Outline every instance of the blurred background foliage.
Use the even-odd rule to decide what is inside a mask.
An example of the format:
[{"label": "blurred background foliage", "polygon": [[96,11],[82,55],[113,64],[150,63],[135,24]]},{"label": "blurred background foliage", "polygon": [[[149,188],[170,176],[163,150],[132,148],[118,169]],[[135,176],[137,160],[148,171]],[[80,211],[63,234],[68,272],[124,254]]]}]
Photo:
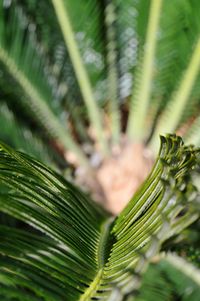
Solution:
[{"label": "blurred background foliage", "polygon": [[[199,17],[200,10],[199,0],[177,0],[172,3],[168,1],[162,1],[158,14],[158,22],[154,44],[156,45],[152,55],[147,50],[146,39],[148,26],[151,22],[149,14],[151,1],[122,1],[118,0],[112,1],[89,1],[63,1],[72,29],[71,35],[75,40],[88,81],[92,99],[97,107],[99,123],[102,131],[106,132],[106,144],[119,143],[120,133],[127,133],[131,141],[138,140],[144,142],[157,139],[157,134],[165,131],[163,124],[172,123],[172,132],[183,127],[185,136],[191,137],[191,141],[199,142],[198,125],[199,99],[200,92],[198,72],[187,80],[189,86],[185,92],[187,98],[180,100],[177,105],[173,95],[178,93],[182,82],[191,62],[192,55],[198,45],[200,24]],[[54,5],[51,1],[42,1],[2,0],[0,29],[1,37],[1,49],[0,60],[1,110],[11,110],[20,127],[28,127],[39,139],[52,148],[52,139],[57,139],[64,149],[68,149],[70,142],[63,139],[67,130],[69,137],[81,144],[88,142],[92,146],[93,142],[88,134],[88,125],[94,126],[90,116],[91,105],[86,105],[84,93],[81,87],[73,61],[69,43],[65,41],[60,24],[60,17],[55,14]],[[9,134],[1,131],[2,139],[15,145],[15,139],[11,139],[12,129]],[[149,54],[150,74],[148,79],[144,79],[146,65],[145,60]],[[140,94],[145,91],[144,80],[148,81],[147,96]],[[171,113],[175,115],[177,110],[176,123],[172,119]],[[15,146],[20,149],[20,138]],[[194,63],[199,66],[198,57]],[[103,139],[96,136],[96,140]],[[28,143],[32,144],[29,138]]]}]

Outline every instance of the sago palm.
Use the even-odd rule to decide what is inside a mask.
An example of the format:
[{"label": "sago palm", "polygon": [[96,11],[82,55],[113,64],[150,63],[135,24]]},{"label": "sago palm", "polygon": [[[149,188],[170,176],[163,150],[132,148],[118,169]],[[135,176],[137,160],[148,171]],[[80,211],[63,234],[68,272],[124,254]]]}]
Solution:
[{"label": "sago palm", "polygon": [[[187,262],[189,255],[185,244],[194,243],[193,260],[198,266],[198,239],[193,239],[199,216],[199,195],[198,188],[200,125],[199,109],[200,27],[200,2],[196,0],[178,0],[174,1],[160,0],[84,0],[47,0],[43,1],[29,0],[0,0],[0,104],[1,140],[19,151],[14,150],[2,143],[0,149],[0,209],[1,213],[0,274],[0,296],[2,300],[166,300],[197,300],[200,292],[200,274],[198,268]],[[169,249],[187,258],[181,258],[174,254],[166,254]],[[187,147],[179,136],[165,134],[173,132],[184,137]],[[195,225],[185,232],[181,231],[196,221]],[[161,148],[156,160],[161,133]],[[83,193],[73,185],[78,183]],[[41,161],[52,167],[46,167]]]}]

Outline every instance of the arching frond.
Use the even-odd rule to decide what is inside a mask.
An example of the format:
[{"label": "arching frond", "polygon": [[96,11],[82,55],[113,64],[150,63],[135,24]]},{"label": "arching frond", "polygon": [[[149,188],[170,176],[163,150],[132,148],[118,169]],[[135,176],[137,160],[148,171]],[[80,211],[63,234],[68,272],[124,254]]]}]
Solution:
[{"label": "arching frond", "polygon": [[[138,289],[140,278],[152,257],[158,253],[163,242],[170,237],[178,233],[189,224],[198,218],[197,199],[194,193],[196,189],[192,182],[192,175],[196,169],[198,151],[184,146],[181,139],[177,137],[162,138],[162,144],[158,159],[148,179],[122,213],[115,219],[111,218],[88,198],[60,176],[39,162],[21,153],[14,151],[5,145],[1,145],[0,158],[0,182],[8,188],[0,196],[0,205],[1,211],[14,217],[31,226],[30,230],[14,229],[1,226],[0,234],[1,238],[0,249],[1,259],[0,280],[3,296],[14,296],[19,300],[25,300],[30,294],[30,301],[37,297],[42,300],[64,300],[68,298],[72,300],[107,300],[117,293],[116,300],[130,296],[134,296],[134,292]],[[23,299],[22,294],[24,289],[28,290],[28,294]],[[6,294],[9,286],[10,293]]]}]

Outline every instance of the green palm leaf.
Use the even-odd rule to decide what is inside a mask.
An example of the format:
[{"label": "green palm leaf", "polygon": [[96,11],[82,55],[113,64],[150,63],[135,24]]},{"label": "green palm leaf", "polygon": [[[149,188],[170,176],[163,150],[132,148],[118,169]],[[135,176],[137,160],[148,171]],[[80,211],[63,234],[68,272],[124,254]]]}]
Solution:
[{"label": "green palm leaf", "polygon": [[[197,16],[199,12],[199,5],[197,1],[187,2],[189,1],[176,1],[172,6],[170,2],[164,1],[160,9],[159,14],[160,20],[154,33],[150,43],[154,44],[153,39],[157,39],[153,55],[149,54],[148,31],[146,34],[146,39],[140,34],[138,38],[138,63],[136,64],[135,79],[133,89],[128,128],[128,133],[131,139],[137,139],[141,140],[148,136],[147,128],[152,126],[152,121],[156,110],[159,117],[155,127],[153,143],[158,142],[158,135],[162,133],[174,132],[180,125],[184,115],[191,116],[190,112],[196,102],[193,95],[199,74],[199,66],[198,62],[199,58],[198,43],[200,29],[200,25]],[[156,9],[153,8],[153,1],[151,13],[156,15]],[[149,12],[148,22],[151,22],[150,10]],[[148,57],[149,65],[144,64]],[[170,122],[167,121],[170,115]],[[145,85],[150,90],[146,90]],[[173,111],[173,121],[171,118]],[[187,110],[184,109],[187,104]],[[141,16],[138,21],[143,18]]]},{"label": "green palm leaf", "polygon": [[[0,281],[2,289],[1,294],[10,298],[14,297],[18,300],[25,300],[29,294],[31,300],[38,298],[44,300],[92,300],[96,299],[107,300],[117,293],[116,301],[133,295],[139,284],[137,275],[142,274],[152,257],[158,253],[163,242],[170,237],[178,233],[184,228],[198,218],[199,214],[197,207],[195,188],[191,179],[198,162],[198,151],[192,148],[185,147],[180,137],[170,136],[162,139],[162,146],[156,163],[149,177],[139,191],[120,215],[114,219],[96,205],[85,195],[57,174],[39,162],[22,153],[16,152],[5,145],[1,145],[0,160],[0,180],[2,184],[8,186],[7,190],[0,197],[0,210],[32,226],[26,230],[8,228],[1,225],[1,237],[0,250],[1,258]],[[23,298],[23,291],[28,289],[28,295]],[[33,231],[34,227],[38,231]]]},{"label": "green palm leaf", "polygon": [[50,154],[49,150],[39,137],[35,134],[25,125],[20,124],[15,118],[14,114],[9,109],[5,103],[0,103],[0,113],[1,133],[2,139],[16,149],[21,150],[50,165],[52,164],[52,157]]},{"label": "green palm leaf", "polygon": [[[37,43],[35,36],[30,32],[28,39],[26,36],[26,27],[23,23],[28,24],[26,18],[19,6],[14,10],[12,6],[9,10],[9,16],[11,20],[10,30],[8,32],[6,25],[6,18],[4,15],[5,11],[4,11],[2,5],[0,13],[1,17],[0,30],[1,34],[0,43],[0,61],[13,80],[20,88],[20,90],[24,95],[20,97],[18,101],[22,103],[25,108],[29,111],[30,110],[36,120],[41,124],[51,137],[58,139],[65,147],[67,149],[71,149],[83,163],[87,165],[87,160],[82,152],[76,144],[68,130],[63,127],[56,115],[60,109],[57,108],[53,102],[55,97],[53,94],[53,88],[50,84],[50,73],[45,75],[45,70],[48,73],[49,66],[46,64],[42,50]],[[26,45],[23,44],[23,39],[26,39]]]},{"label": "green palm leaf", "polygon": [[[140,76],[140,84],[138,96],[136,93],[136,100],[133,100],[133,104],[138,103],[138,108],[134,108],[130,111],[129,132],[135,130],[137,134],[136,139],[142,135],[143,131],[143,126],[142,122],[143,122],[147,113],[149,100],[151,93],[151,86],[154,69],[154,61],[156,46],[156,42],[157,38],[156,34],[158,30],[159,19],[161,14],[161,8],[162,2],[161,0],[157,1],[156,0],[151,2],[151,5],[149,15],[149,21],[146,39],[146,47],[144,55],[143,62],[141,67],[142,73]],[[129,133],[129,137],[130,136],[135,134]],[[134,113],[134,118],[133,116]]]},{"label": "green palm leaf", "polygon": [[79,84],[88,112],[89,117],[92,125],[96,131],[96,134],[98,138],[104,155],[108,153],[108,150],[106,144],[105,138],[103,132],[101,117],[100,112],[93,96],[92,88],[90,82],[87,72],[84,67],[79,51],[78,47],[72,27],[67,7],[63,0],[52,0],[60,25],[61,29],[63,33],[64,39],[70,55]]}]

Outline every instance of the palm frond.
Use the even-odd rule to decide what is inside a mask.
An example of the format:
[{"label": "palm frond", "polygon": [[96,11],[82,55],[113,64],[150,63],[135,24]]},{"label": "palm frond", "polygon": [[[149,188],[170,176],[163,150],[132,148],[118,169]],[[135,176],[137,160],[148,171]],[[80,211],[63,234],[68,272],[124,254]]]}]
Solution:
[{"label": "palm frond", "polygon": [[138,81],[138,95],[137,92],[134,94],[134,98],[130,108],[130,112],[128,128],[128,134],[130,139],[137,139],[135,140],[141,139],[144,133],[143,129],[144,125],[143,123],[147,114],[148,106],[151,93],[152,80],[154,71],[154,66],[155,54],[157,38],[157,34],[161,12],[161,8],[162,2],[161,0],[157,1],[156,0],[151,2],[151,5],[149,13],[148,29],[147,32],[146,41],[143,60],[140,66],[141,70],[140,78]]},{"label": "palm frond", "polygon": [[108,300],[117,290],[118,294],[117,300],[123,297],[133,295],[139,284],[138,278],[144,271],[151,258],[159,252],[161,244],[170,237],[178,233],[189,224],[198,218],[199,214],[196,201],[195,187],[191,181],[191,176],[195,172],[198,152],[191,148],[185,147],[179,137],[162,137],[162,145],[158,159],[152,172],[147,180],[123,212],[114,220],[87,197],[60,176],[40,163],[24,154],[14,151],[5,145],[1,145],[0,160],[0,181],[10,189],[0,195],[0,210],[26,223],[38,231],[7,228],[1,225],[1,239],[0,250],[2,261],[0,273],[0,282],[7,297],[6,289],[8,286],[14,295],[17,288],[16,298],[23,301],[22,294],[23,290],[27,289],[32,299],[36,297],[46,300],[63,300],[68,297],[72,300],[91,300],[95,299]]},{"label": "palm frond", "polygon": [[[153,137],[152,140],[152,144],[155,143],[155,138],[157,142],[158,133],[163,134],[167,132],[175,132],[179,124],[184,111],[191,92],[198,75],[200,67],[200,55],[199,57],[200,49],[200,38],[196,44],[187,69],[183,77],[178,89],[173,96],[172,100],[168,104],[163,114],[160,119]],[[170,119],[170,122],[167,121]]]},{"label": "palm frond", "polygon": [[[200,2],[196,0],[157,1],[131,0],[40,1],[34,0],[3,1],[0,10],[0,119],[2,126],[0,137],[22,152],[13,150],[3,143],[0,147],[0,298],[4,300],[56,300],[91,300],[128,301],[139,298],[145,300],[146,296],[139,293],[142,280],[151,260],[159,258],[149,275],[159,278],[156,285],[148,280],[146,284],[154,299],[168,300],[178,298],[194,300],[199,292],[198,271],[193,269],[194,280],[188,273],[190,267],[176,256],[160,258],[160,250],[176,251],[179,255],[187,257],[188,246],[193,244],[188,237],[194,234],[199,219],[199,150],[192,146],[185,146],[181,138],[174,135],[161,136],[161,149],[155,162],[156,146],[150,155],[150,147],[157,145],[158,135],[170,131],[180,133],[189,142],[199,145],[199,114],[200,18]],[[25,151],[45,162],[49,159],[43,146],[47,142],[46,146],[61,154],[74,165],[73,182],[80,181],[96,199],[111,202],[112,196],[116,196],[120,185],[125,186],[120,194],[124,196],[129,188],[128,178],[132,178],[132,171],[142,164],[133,179],[133,187],[148,165],[155,165],[148,177],[119,216],[111,216],[85,194],[58,174],[38,161],[23,153]],[[190,289],[186,292],[176,274],[185,286],[190,284]],[[159,291],[160,286],[165,285],[167,279],[166,290]],[[195,250],[195,257],[198,252],[196,239]],[[120,175],[125,182],[117,181]],[[190,230],[181,231],[190,225]],[[9,107],[4,106],[5,100]]]},{"label": "palm frond", "polygon": [[140,45],[144,44],[147,26],[149,10],[150,2],[141,0],[142,1],[129,0],[125,1],[119,0],[115,0],[114,3],[116,3],[117,11],[117,20],[116,24],[118,31],[117,42],[119,54],[120,83],[120,98],[124,101],[132,95],[132,87],[135,81],[134,71],[137,65],[138,61],[138,56]]},{"label": "palm frond", "polygon": [[[187,200],[186,190],[190,196],[190,184],[185,182],[186,178],[186,169],[187,164],[184,160],[184,152],[188,153],[188,149],[182,146],[182,141],[178,138],[166,139],[162,138],[162,146],[157,163],[145,183],[117,219],[113,228],[112,232],[117,239],[111,251],[111,255],[105,268],[106,272],[102,286],[106,285],[106,281],[112,281],[117,286],[118,281],[123,294],[128,294],[136,289],[138,284],[134,277],[135,275],[142,273],[146,263],[160,248],[160,244],[170,237],[174,235],[197,218],[196,213],[196,205],[186,209],[187,213],[183,211],[183,199]],[[125,249],[125,245],[134,246],[133,251]],[[181,186],[187,188],[183,193]],[[170,164],[173,160],[173,166],[171,170]],[[175,180],[174,185],[170,182]],[[124,267],[125,263],[127,266],[126,270]],[[189,159],[188,164],[190,165],[191,161]],[[134,276],[130,272],[134,272]]]},{"label": "palm frond", "polygon": [[[34,34],[29,33],[28,39],[26,36],[26,30],[27,22],[26,17],[20,8],[14,9],[11,6],[8,13],[11,23],[9,31],[7,30],[6,23],[5,9],[1,5],[1,18],[0,29],[1,33],[0,46],[0,60],[12,78],[20,87],[24,95],[20,97],[18,101],[23,103],[27,110],[30,110],[36,120],[42,125],[49,135],[59,140],[66,149],[72,150],[83,163],[87,165],[87,160],[82,152],[75,142],[68,130],[65,130],[61,122],[56,116],[55,112],[58,110],[53,103],[54,96],[49,82],[48,75],[44,72],[48,70],[48,66],[45,67],[45,61],[41,51],[35,40]],[[22,43],[25,38],[26,44]]]},{"label": "palm frond", "polygon": [[51,68],[55,90],[54,92],[59,104],[63,101],[68,104],[69,102],[74,106],[82,104],[82,100],[79,89],[70,59],[65,47],[65,43],[63,39],[63,36],[58,23],[53,6],[50,2],[45,1],[39,2],[36,0],[31,1],[23,0],[18,0],[19,4],[23,7],[23,10],[30,20],[31,24],[35,27],[35,32],[39,41],[42,45],[43,50],[46,58],[47,58]]},{"label": "palm frond", "polygon": [[1,140],[8,144],[14,148],[25,152],[40,160],[49,165],[53,164],[52,163],[52,159],[50,154],[50,150],[48,148],[37,135],[36,135],[28,128],[24,125],[20,124],[15,118],[11,110],[10,111],[6,104],[2,102],[0,105],[0,118],[1,130],[0,134]]},{"label": "palm frond", "polygon": [[[1,194],[1,211],[11,214],[14,217],[26,222],[43,233],[45,233],[45,237],[38,235],[32,236],[27,231],[27,238],[32,247],[27,245],[28,249],[24,248],[26,244],[26,239],[25,233],[17,231],[13,233],[15,240],[24,238],[25,242],[15,246],[16,257],[14,259],[12,253],[6,252],[5,265],[0,276],[7,279],[13,275],[13,283],[19,286],[19,291],[25,287],[30,290],[39,297],[45,297],[45,300],[62,300],[68,293],[70,297],[74,289],[74,295],[78,296],[95,274],[97,264],[96,259],[96,246],[98,243],[98,237],[100,233],[100,227],[104,216],[98,208],[97,208],[79,192],[74,189],[72,185],[68,183],[50,170],[34,160],[28,159],[25,155],[14,152],[5,146],[3,151],[1,151],[1,169],[3,166],[3,156],[7,164],[7,171],[4,175],[2,168],[1,181],[5,182],[9,172],[9,165],[13,167],[13,181],[8,185],[13,189],[18,186],[22,192],[12,194],[12,190],[8,195]],[[70,266],[71,272],[77,274],[77,277],[85,278],[82,284],[73,279],[69,276],[65,277],[64,266],[69,271],[68,266]],[[7,236],[3,241],[1,253],[4,257],[5,251],[12,239]],[[59,279],[57,273],[52,264],[54,260],[62,266],[61,278]],[[27,254],[29,263],[26,268],[27,258],[24,263],[21,256],[22,253]],[[49,267],[45,263],[45,259],[49,258],[50,254],[53,256]],[[48,279],[52,282],[52,287],[48,293],[47,285]],[[16,172],[19,174],[20,181],[14,180]],[[29,184],[27,184],[27,171],[29,174]],[[42,248],[35,242],[41,241]],[[21,272],[17,272],[16,265],[20,268]],[[48,277],[48,275],[52,265],[52,271]],[[53,250],[57,244],[57,249]],[[3,237],[5,232],[2,230]],[[69,289],[66,290],[67,284]],[[40,283],[44,279],[43,284]]]},{"label": "palm frond", "polygon": [[103,153],[107,155],[108,151],[102,125],[101,115],[96,102],[93,95],[92,89],[88,75],[81,58],[78,47],[72,27],[70,20],[69,14],[67,10],[67,7],[63,1],[64,0],[60,0],[56,1],[52,0],[63,34],[66,45],[70,55],[79,84],[88,112],[89,117],[92,125],[96,132],[97,137],[102,149]]},{"label": "palm frond", "polygon": [[[137,36],[138,28],[138,24],[141,20],[144,27],[145,22],[142,18],[142,13],[136,10],[137,4],[134,8],[136,17],[134,27],[136,34],[136,54],[134,58],[136,60],[135,67],[133,70],[134,74],[132,100],[136,99],[130,103],[130,112],[129,121],[136,122],[144,123],[142,129],[143,140],[149,136],[155,123],[158,127],[154,137],[157,137],[158,143],[158,135],[162,133],[160,123],[155,120],[156,115],[160,116],[163,111],[163,120],[166,112],[174,111],[171,107],[176,103],[179,111],[181,112],[179,118],[173,117],[179,127],[184,116],[191,116],[192,109],[197,102],[199,93],[196,87],[199,81],[198,76],[198,51],[196,51],[196,64],[195,64],[197,72],[194,71],[194,78],[187,81],[187,85],[179,83],[184,82],[184,75],[190,60],[192,63],[192,55],[197,44],[200,30],[200,25],[197,16],[199,13],[199,6],[198,2],[194,0],[191,4],[186,1],[176,1],[173,5],[169,2],[163,2],[160,13],[160,20],[154,38],[157,38],[156,47],[152,67],[152,77],[149,82],[150,89],[148,95],[148,99],[144,112],[146,112],[143,117],[139,119],[139,111],[145,98],[141,97],[137,98],[138,95],[145,93],[145,89],[141,89],[141,85],[145,82],[142,78],[142,74],[148,75],[144,70],[143,64],[146,50],[145,45],[145,34],[148,35],[140,24],[142,30],[138,31],[141,33]],[[171,132],[173,127],[167,129],[171,123],[166,122],[166,118],[162,123],[164,132]],[[190,85],[190,93],[183,93],[184,99],[177,97],[184,85],[184,90]],[[129,122],[127,131],[137,132],[137,125],[131,126],[131,122]],[[184,112],[185,98],[187,102],[187,112]],[[144,13],[149,9],[144,6]],[[194,89],[196,91],[194,96]]]},{"label": "palm frond", "polygon": [[[200,25],[198,17],[199,11],[199,2],[194,0],[190,2],[186,1],[176,1],[176,9],[168,2],[163,2],[163,16],[161,20],[158,47],[156,55],[156,60],[155,79],[153,84],[152,103],[152,107],[156,102],[159,103],[157,116],[156,127],[152,141],[152,144],[158,144],[157,134],[172,131],[176,131],[188,121],[188,119],[195,115],[194,108],[198,108],[199,91],[197,88],[199,81],[199,71],[198,62],[199,58],[198,51],[198,45],[200,29]],[[148,125],[151,126],[151,120]]]},{"label": "palm frond", "polygon": [[118,32],[117,15],[117,8],[114,2],[109,0],[105,1],[104,15],[105,14],[106,37],[107,51],[106,58],[107,56],[108,81],[108,85],[107,90],[108,88],[109,109],[109,113],[111,120],[111,129],[112,139],[114,144],[119,144],[120,136],[120,126],[121,122],[119,107],[120,104],[119,99],[119,75],[118,56],[119,58],[118,49],[117,36]]}]

